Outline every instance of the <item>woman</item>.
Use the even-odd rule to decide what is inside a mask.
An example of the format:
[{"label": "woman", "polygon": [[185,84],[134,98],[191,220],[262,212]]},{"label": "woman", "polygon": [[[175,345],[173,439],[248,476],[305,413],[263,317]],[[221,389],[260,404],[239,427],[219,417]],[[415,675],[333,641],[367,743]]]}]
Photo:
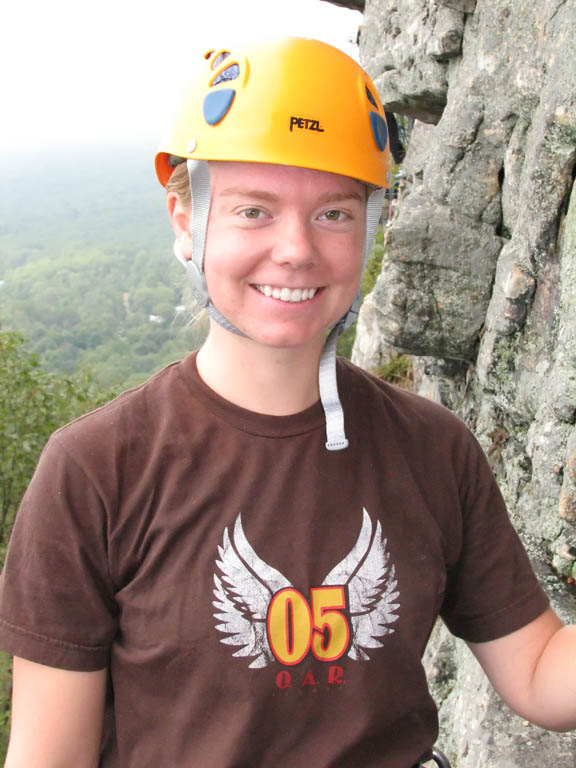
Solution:
[{"label": "woman", "polygon": [[503,697],[522,715],[548,727],[569,728],[576,723],[574,629],[562,627],[537,584],[478,444],[462,423],[444,409],[384,383],[333,356],[337,334],[354,315],[360,278],[389,180],[386,124],[376,92],[367,75],[343,53],[316,41],[290,39],[279,43],[208,51],[155,162],[160,181],[166,186],[177,257],[185,264],[197,299],[210,315],[210,333],[202,349],[104,407],[57,432],[48,444],[20,510],[3,578],[0,608],[1,644],[15,655],[13,727],[7,766],[122,766],[379,766],[409,768],[428,758],[437,734],[436,710],[428,692],[420,659],[437,615],[470,645]]}]

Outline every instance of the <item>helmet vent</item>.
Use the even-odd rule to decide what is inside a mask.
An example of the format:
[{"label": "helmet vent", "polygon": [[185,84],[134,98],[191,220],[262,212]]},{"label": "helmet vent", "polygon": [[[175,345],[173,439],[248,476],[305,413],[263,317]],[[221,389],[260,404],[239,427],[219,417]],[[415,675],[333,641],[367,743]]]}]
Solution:
[{"label": "helmet vent", "polygon": [[238,78],[240,74],[240,69],[238,64],[232,64],[225,69],[220,73],[217,76],[211,84],[212,87],[222,82],[229,81],[233,80]]},{"label": "helmet vent", "polygon": [[214,59],[211,63],[211,69],[214,70],[227,58],[231,55],[229,51],[221,51]]},{"label": "helmet vent", "polygon": [[366,86],[365,88],[367,97],[370,103],[377,109],[378,109],[378,105],[374,96],[368,87]]}]

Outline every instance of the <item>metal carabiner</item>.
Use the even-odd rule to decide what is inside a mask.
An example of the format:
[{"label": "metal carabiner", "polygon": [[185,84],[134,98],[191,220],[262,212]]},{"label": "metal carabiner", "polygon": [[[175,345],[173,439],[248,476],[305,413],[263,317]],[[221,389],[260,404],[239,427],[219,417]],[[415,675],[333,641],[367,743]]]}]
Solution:
[{"label": "metal carabiner", "polygon": [[418,768],[426,768],[426,766],[430,761],[434,761],[438,768],[451,768],[451,765],[448,759],[444,753],[435,746],[432,751],[432,757],[424,762],[421,761],[418,765]]},{"label": "metal carabiner", "polygon": [[446,756],[442,751],[435,747],[433,748],[432,759],[436,764],[440,768],[451,768],[451,764]]}]

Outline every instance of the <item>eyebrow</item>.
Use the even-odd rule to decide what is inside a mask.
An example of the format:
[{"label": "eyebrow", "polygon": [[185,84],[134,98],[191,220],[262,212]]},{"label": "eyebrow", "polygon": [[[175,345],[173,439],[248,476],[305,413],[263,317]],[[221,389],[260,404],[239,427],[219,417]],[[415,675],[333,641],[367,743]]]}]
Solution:
[{"label": "eyebrow", "polygon": [[[229,196],[238,196],[271,202],[277,202],[280,196],[273,192],[268,192],[263,190],[237,187],[231,187],[221,191],[220,196],[228,197]],[[327,192],[320,196],[318,203],[328,203],[343,202],[349,200],[356,200],[363,203],[366,199],[358,191],[352,191],[348,193],[338,192]]]},{"label": "eyebrow", "polygon": [[277,201],[280,197],[274,193],[256,189],[255,190],[247,188],[233,187],[222,190],[219,194],[226,197],[231,196],[239,196],[271,201]]}]

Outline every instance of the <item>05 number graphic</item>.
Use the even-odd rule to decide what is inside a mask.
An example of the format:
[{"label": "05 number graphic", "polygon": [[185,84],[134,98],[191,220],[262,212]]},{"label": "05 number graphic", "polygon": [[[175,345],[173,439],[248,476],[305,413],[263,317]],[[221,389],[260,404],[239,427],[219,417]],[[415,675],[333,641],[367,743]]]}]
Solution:
[{"label": "05 number graphic", "polygon": [[348,620],[341,611],[346,608],[346,599],[344,587],[334,586],[311,588],[309,603],[302,593],[292,587],[281,590],[274,595],[269,606],[267,620],[268,637],[271,650],[277,660],[285,665],[295,665],[302,661],[309,651],[320,661],[335,661],[343,655],[348,647],[350,632]]}]

